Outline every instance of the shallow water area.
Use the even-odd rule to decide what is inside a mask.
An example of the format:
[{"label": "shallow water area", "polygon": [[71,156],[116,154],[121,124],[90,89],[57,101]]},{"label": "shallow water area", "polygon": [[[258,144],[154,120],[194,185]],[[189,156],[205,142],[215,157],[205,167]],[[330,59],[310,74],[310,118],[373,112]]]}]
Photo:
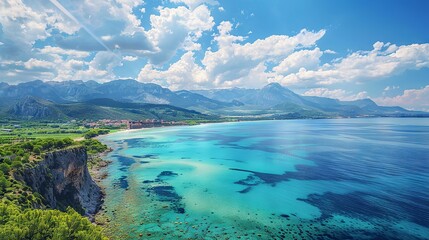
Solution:
[{"label": "shallow water area", "polygon": [[120,132],[102,137],[102,141],[115,149],[106,157],[114,162],[107,169],[109,175],[103,182],[106,192],[104,213],[110,220],[109,224],[110,234],[117,239],[135,239],[140,237],[158,239],[256,239],[339,239],[349,238],[368,239],[428,239],[429,233],[429,160],[429,121],[422,119],[368,118],[362,119],[298,120],[225,123],[150,129]]}]

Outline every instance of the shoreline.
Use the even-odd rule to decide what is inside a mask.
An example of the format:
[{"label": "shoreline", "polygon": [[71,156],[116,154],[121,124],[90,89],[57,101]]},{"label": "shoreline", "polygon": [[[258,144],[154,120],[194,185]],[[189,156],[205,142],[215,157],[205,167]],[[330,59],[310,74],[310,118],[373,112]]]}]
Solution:
[{"label": "shoreline", "polygon": [[[128,202],[128,198],[122,197],[122,192],[110,192],[110,179],[103,182],[107,188],[107,191],[112,194],[109,194],[106,198],[104,203],[96,218],[95,224],[99,225],[99,226],[104,228],[107,236],[114,237],[119,235],[115,235],[117,231],[121,233],[121,227],[114,227],[117,226],[128,226],[124,228],[125,229],[129,226],[133,226],[132,229],[135,229],[135,232],[132,232],[130,236],[132,236],[135,238],[128,238],[133,239],[138,238],[138,234],[142,232],[145,236],[147,232],[148,233],[152,234],[153,237],[156,233],[154,233],[149,230],[147,230],[139,225],[145,225],[151,226],[152,223],[157,224],[155,220],[160,220],[162,224],[166,224],[165,227],[169,232],[165,232],[168,234],[173,234],[175,233],[173,228],[168,228],[168,223],[171,219],[171,222],[175,228],[180,228],[181,224],[175,224],[174,220],[179,222],[183,219],[176,220],[172,217],[173,218],[162,218],[156,219],[158,215],[157,215],[152,218],[148,218],[147,222],[145,216],[150,216],[151,210],[148,211],[150,215],[144,215],[147,213],[142,210],[141,216],[140,214],[138,218],[129,217],[131,218],[126,218],[116,217],[115,214],[119,214],[123,212],[124,216],[132,216],[127,214],[133,212],[126,212],[130,209],[127,208],[135,209],[130,207],[134,203]],[[383,118],[385,119],[365,119],[343,120],[328,120],[316,121],[315,123],[319,124],[330,123],[336,123],[331,126],[336,128],[336,125],[346,122],[355,127],[358,128],[358,123],[362,121],[368,122],[368,124],[375,123],[383,124],[384,123],[388,123],[394,120],[400,125],[405,123],[409,123],[413,124],[414,120],[408,122],[407,120],[399,119],[392,119],[392,120]],[[110,148],[111,146],[114,150],[116,146],[120,147],[119,142],[117,145],[114,141],[120,137],[125,139],[127,136],[126,132],[124,136],[117,135],[111,138],[107,138],[103,143],[110,143]],[[111,198],[116,196],[120,193],[121,197],[119,202],[114,202],[119,206],[111,205]],[[160,212],[164,211],[168,211],[166,207],[164,210],[164,204],[160,204],[157,202],[155,202],[160,210]],[[150,207],[156,205],[149,205],[139,204],[140,208],[138,209],[152,209]],[[130,194],[134,191],[138,193],[144,194],[147,193],[143,191],[139,191],[135,188],[126,194]],[[313,121],[297,121],[302,124],[313,125]],[[266,127],[270,128],[272,122],[265,122]],[[167,131],[171,135],[176,135],[176,130],[172,131]],[[109,167],[109,171],[116,169],[115,165]],[[142,195],[135,195],[135,199],[145,199],[143,198],[138,198]],[[255,125],[249,123],[249,125],[258,127],[259,125],[255,123]],[[198,132],[200,129],[196,128],[192,131]],[[299,127],[298,129],[295,129],[297,133],[301,132]],[[141,131],[141,135],[147,134],[147,132]],[[332,224],[341,224],[341,223],[333,221]],[[289,122],[278,123],[288,125]],[[122,221],[128,219],[130,220],[130,222]],[[207,130],[204,126],[201,130]],[[172,238],[176,235],[168,235]],[[188,197],[189,195],[184,194],[183,196]],[[275,131],[276,128],[272,128],[272,131]],[[103,158],[106,159],[106,155],[103,155]],[[156,132],[151,132],[151,134],[156,134]],[[113,162],[116,162],[114,158],[112,158]],[[128,132],[133,132],[137,130],[128,131]],[[135,220],[135,222],[131,222],[131,220]],[[221,225],[218,229],[222,229]],[[164,132],[164,129],[159,131]],[[212,227],[211,231],[215,230]],[[289,212],[285,213],[290,215]],[[183,130],[187,130],[184,127]],[[139,184],[138,187],[142,187]],[[259,216],[263,216],[260,213]],[[184,222],[189,220],[183,220]],[[114,233],[111,235],[108,233]],[[246,123],[242,125],[247,125]],[[186,159],[182,161],[187,161]],[[127,230],[122,230],[125,232]],[[216,128],[218,127],[212,126]],[[211,216],[210,214],[207,216]],[[127,204],[130,203],[130,205]],[[241,125],[243,124],[238,124]],[[227,126],[229,125],[224,125]],[[136,129],[139,130],[141,129]],[[245,232],[248,233],[250,232]]]},{"label": "shoreline", "polygon": [[204,125],[213,124],[239,123],[248,122],[254,122],[277,121],[293,121],[316,120],[342,120],[373,119],[414,119],[429,118],[429,117],[405,117],[373,116],[366,117],[346,117],[324,118],[304,118],[282,119],[259,119],[249,120],[251,119],[232,121],[207,122],[202,122],[197,124],[187,125],[164,126],[157,126],[149,128],[129,129],[121,129],[115,132],[97,136],[95,139],[100,140],[100,138],[106,137],[111,135],[136,132],[140,131],[156,129],[168,128],[179,127],[188,127]]},{"label": "shoreline", "polygon": [[104,208],[104,200],[106,195],[105,188],[102,182],[108,176],[107,167],[113,162],[105,159],[108,153],[114,150],[108,146],[107,150],[94,156],[88,156],[88,163],[91,161],[97,161],[91,166],[87,166],[90,175],[95,184],[100,188],[101,196],[98,200],[97,205],[97,211],[90,216],[88,216],[90,221],[94,224],[103,227],[104,224],[100,224],[97,219]]},{"label": "shoreline", "polygon": [[[98,136],[95,138],[104,144],[106,144],[109,149],[104,152],[96,155],[102,160],[97,165],[93,166],[89,169],[90,173],[93,178],[94,182],[99,186],[102,192],[102,198],[100,199],[100,203],[98,211],[94,214],[92,218],[92,222],[96,225],[100,226],[104,229],[108,229],[109,224],[111,224],[111,219],[106,215],[105,206],[106,188],[102,182],[109,174],[107,171],[108,166],[113,162],[106,159],[107,155],[114,150],[115,146],[107,145],[103,138],[111,135],[120,134],[132,133],[142,131],[142,132],[150,130],[158,130],[163,128],[180,127],[187,127],[203,125],[212,124],[225,124],[247,122],[256,122],[279,121],[299,120],[303,121],[314,120],[359,120],[370,119],[374,120],[381,119],[403,119],[399,117],[366,117],[364,118],[335,118],[313,119],[283,119],[279,120],[271,119],[258,120],[236,121],[215,122],[205,123],[201,123],[193,125],[169,126],[164,126],[148,128],[134,129],[123,129],[116,132]],[[419,117],[414,119],[420,119]]]}]

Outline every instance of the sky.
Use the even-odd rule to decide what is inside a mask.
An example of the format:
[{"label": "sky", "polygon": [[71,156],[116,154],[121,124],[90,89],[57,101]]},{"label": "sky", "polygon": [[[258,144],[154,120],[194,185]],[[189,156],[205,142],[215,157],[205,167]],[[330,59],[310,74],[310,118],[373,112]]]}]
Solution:
[{"label": "sky", "polygon": [[429,111],[429,0],[388,1],[358,0],[295,0],[125,0],[1,0],[0,5],[0,82],[15,84],[39,79],[44,81],[91,80],[105,82],[116,79],[135,79],[142,82],[152,82],[173,90],[186,89],[190,90],[239,87],[244,88],[260,88],[271,82],[277,82],[302,95],[328,97],[343,100],[370,98],[382,105],[401,106],[408,109]]}]

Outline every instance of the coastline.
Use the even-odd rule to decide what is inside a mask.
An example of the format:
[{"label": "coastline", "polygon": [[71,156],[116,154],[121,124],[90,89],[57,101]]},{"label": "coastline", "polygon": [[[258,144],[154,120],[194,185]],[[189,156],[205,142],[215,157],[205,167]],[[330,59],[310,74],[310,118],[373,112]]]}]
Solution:
[{"label": "coastline", "polygon": [[92,162],[91,166],[88,166],[88,170],[91,177],[95,184],[100,188],[101,192],[101,196],[97,203],[97,211],[88,218],[93,223],[101,227],[105,226],[97,221],[104,207],[104,200],[106,195],[105,188],[102,182],[108,176],[107,167],[113,162],[105,159],[108,153],[114,150],[109,146],[108,149],[102,153],[97,154],[94,156],[88,156],[88,162]]},{"label": "coastline", "polygon": [[[181,230],[187,231],[185,222],[190,223],[195,220],[191,225],[201,228],[201,223],[206,224],[222,224],[222,222],[215,223],[215,218],[211,217],[207,217],[207,222],[203,222],[204,219],[201,220],[200,215],[191,220],[187,217],[181,218],[181,215],[170,215],[174,214],[172,206],[162,202],[156,201],[150,202],[153,198],[148,198],[148,191],[141,191],[141,181],[132,181],[130,177],[128,180],[131,187],[128,189],[124,189],[119,192],[114,192],[113,194],[106,196],[104,205],[99,212],[95,221],[96,224],[104,228],[107,236],[114,237],[120,236],[119,239],[133,239],[138,238],[139,234],[143,234],[145,236],[158,237],[156,230],[148,229],[160,223],[160,226],[163,230],[160,235],[166,233],[172,238],[174,238],[175,234],[182,234]],[[116,144],[115,140],[119,140],[118,145],[119,146],[122,139],[127,139],[127,132],[135,132],[138,130],[142,130],[141,135],[140,133],[134,134],[142,136],[146,135],[145,129],[134,129],[130,131],[125,130],[121,131],[125,135],[118,135],[113,138],[106,138],[102,142],[115,149]],[[342,119],[328,120],[328,121],[340,124],[347,122],[351,124],[357,123],[364,121],[368,124],[381,121],[389,124],[390,120],[385,118],[379,118],[377,119]],[[284,220],[281,216],[275,219],[276,224],[280,224],[281,220],[294,222],[289,224],[307,224],[304,226],[312,226],[306,222],[300,222],[299,218],[295,218],[291,213],[286,211],[285,213],[292,218]],[[214,232],[224,228],[224,226],[220,225],[211,225],[210,231]],[[247,224],[244,220],[241,225],[245,229],[247,234],[253,234]],[[110,181],[103,181],[106,187],[106,191],[110,193]],[[331,222],[333,227],[342,223],[333,219]],[[313,125],[313,121],[299,120],[303,124],[308,124]],[[130,209],[133,205],[142,207],[136,210],[130,211]],[[229,229],[226,227],[227,234],[232,234],[234,230]],[[323,120],[315,122],[318,124],[323,124],[327,120]],[[109,168],[109,170],[116,169],[115,164]],[[191,195],[180,195],[190,199]],[[409,121],[399,121],[400,125]],[[175,134],[175,129],[169,133],[170,134]],[[174,150],[173,144],[168,149]],[[199,128],[197,127],[193,132],[198,132]],[[132,215],[134,212],[138,212],[137,216]],[[208,216],[212,216],[213,213],[208,212]],[[124,199],[130,200],[129,205]],[[284,212],[278,211],[274,212],[279,214]],[[157,134],[157,131],[149,133],[152,134]],[[102,157],[106,159],[106,152]],[[272,215],[267,215],[268,217],[274,218]],[[263,213],[258,213],[261,218]],[[164,132],[170,132],[161,130],[161,134]],[[164,218],[158,218],[161,214]],[[269,125],[270,123],[265,121],[265,123]],[[240,125],[247,125],[245,124],[237,123]],[[113,158],[113,163],[117,162]],[[114,201],[112,206],[112,196]],[[214,212],[218,215],[218,210]],[[321,224],[321,228],[326,226]],[[182,160],[182,162],[189,161],[187,160]],[[288,122],[284,122],[284,124],[289,124]],[[168,218],[168,216],[172,216],[172,218]],[[175,219],[179,216],[179,220]],[[168,231],[164,231],[164,229],[168,229]],[[209,235],[213,233],[205,233]],[[125,236],[129,236],[129,238],[123,237]],[[243,216],[246,217],[245,212]],[[184,225],[180,224],[182,221]],[[105,169],[104,166],[101,170]],[[189,206],[193,206],[191,203]],[[194,231],[192,228],[190,231]]]},{"label": "coastline", "polygon": [[337,117],[313,118],[299,118],[277,119],[248,119],[250,118],[242,119],[238,119],[234,121],[227,121],[229,120],[224,121],[206,122],[202,122],[195,124],[185,125],[163,126],[155,126],[150,128],[128,129],[121,129],[112,133],[97,136],[95,139],[99,140],[104,137],[119,134],[129,133],[141,131],[148,131],[154,129],[170,128],[177,127],[189,127],[202,125],[215,124],[237,123],[244,122],[254,122],[277,121],[292,121],[315,120],[334,120],[357,119],[412,119],[429,118],[429,117],[418,117],[414,116],[410,117],[406,116],[368,116],[346,117],[341,117],[337,116]]}]

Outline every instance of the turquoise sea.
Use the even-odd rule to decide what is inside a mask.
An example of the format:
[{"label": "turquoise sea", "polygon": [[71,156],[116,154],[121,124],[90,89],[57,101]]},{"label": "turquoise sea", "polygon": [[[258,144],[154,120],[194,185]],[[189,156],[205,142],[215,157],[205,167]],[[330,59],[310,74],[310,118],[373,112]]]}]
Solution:
[{"label": "turquoise sea", "polygon": [[118,239],[335,239],[429,239],[429,120],[405,118],[366,118],[359,119],[299,120],[223,123],[149,129],[116,133],[101,137],[102,141],[114,149],[107,157],[114,162],[106,168],[109,176],[102,182],[106,189],[105,214],[110,219],[109,228],[112,235]]}]

